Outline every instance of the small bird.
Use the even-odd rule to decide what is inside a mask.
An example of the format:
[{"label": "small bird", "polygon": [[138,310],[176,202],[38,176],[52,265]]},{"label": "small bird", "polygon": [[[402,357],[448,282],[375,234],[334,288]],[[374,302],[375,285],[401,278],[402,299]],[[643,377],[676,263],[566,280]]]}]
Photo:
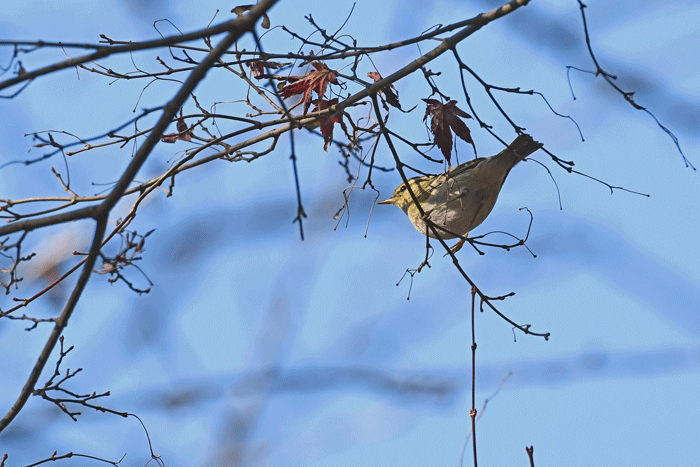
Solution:
[{"label": "small bird", "polygon": [[530,135],[521,134],[506,148],[497,155],[486,158],[477,158],[457,166],[440,175],[419,176],[408,180],[408,185],[422,207],[426,217],[422,217],[405,184],[400,185],[389,199],[380,202],[377,204],[393,204],[404,211],[418,231],[435,239],[433,232],[427,228],[425,218],[430,220],[442,239],[462,238],[452,249],[454,253],[461,248],[470,231],[482,223],[493,209],[502,186],[511,169],[520,161],[542,147],[541,143],[534,141]]}]

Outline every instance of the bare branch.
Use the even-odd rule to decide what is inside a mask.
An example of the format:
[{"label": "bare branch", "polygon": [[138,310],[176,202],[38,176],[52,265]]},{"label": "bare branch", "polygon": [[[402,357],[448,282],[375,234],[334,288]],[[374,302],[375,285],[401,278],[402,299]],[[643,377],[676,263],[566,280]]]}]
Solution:
[{"label": "bare branch", "polygon": [[98,206],[87,208],[97,222],[92,243],[80,276],[69,299],[64,308],[34,367],[17,400],[12,407],[0,421],[0,432],[4,430],[19,412],[33,390],[40,375],[68,321],[88,281],[99,253],[106,228],[109,213],[133,179],[177,113],[196,86],[205,76],[210,67],[217,62],[221,55],[232,46],[235,41],[245,33],[251,31],[259,18],[274,4],[277,0],[262,0],[248,14],[226,24],[228,34],[210,53],[190,75],[176,95],[164,108],[162,116],[106,199]]}]

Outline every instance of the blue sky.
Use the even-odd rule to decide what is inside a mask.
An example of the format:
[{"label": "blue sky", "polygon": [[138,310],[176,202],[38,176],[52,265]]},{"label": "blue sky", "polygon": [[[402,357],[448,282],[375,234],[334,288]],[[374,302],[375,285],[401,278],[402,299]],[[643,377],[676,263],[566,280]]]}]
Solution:
[{"label": "blue sky", "polygon": [[[436,251],[428,268],[414,278],[409,301],[409,279],[396,285],[406,269],[421,264],[425,241],[397,208],[372,205],[376,194],[357,190],[352,193],[349,221],[334,222],[347,182],[336,151],[323,152],[321,139],[300,132],[297,139],[302,193],[307,214],[304,242],[292,222],[296,205],[287,141],[272,154],[250,164],[218,162],[181,175],[171,199],[158,192],[144,205],[132,227],[142,233],[155,228],[140,266],[156,285],[143,297],[93,276],[65,335],[73,350],[66,366],[84,369],[70,387],[78,392],[113,392],[104,405],[135,413],[143,419],[155,448],[170,466],[244,463],[248,465],[457,465],[469,423],[469,289],[448,260]],[[493,214],[473,234],[498,230],[524,236],[530,217],[518,209],[526,205],[535,216],[528,244],[536,259],[524,249],[489,249],[482,257],[466,246],[458,256],[469,276],[489,295],[517,292],[498,307],[512,319],[553,335],[549,341],[522,335],[489,311],[477,315],[477,408],[513,372],[484,413],[477,428],[480,461],[493,465],[528,465],[523,446],[534,445],[536,465],[692,465],[700,455],[695,437],[699,409],[700,267],[698,173],[685,167],[673,142],[646,113],[636,112],[598,78],[572,72],[570,89],[565,66],[592,69],[584,45],[577,1],[534,1],[503,20],[487,26],[458,47],[461,57],[491,84],[542,91],[554,109],[577,120],[586,141],[570,121],[553,115],[538,96],[497,95],[512,117],[561,159],[575,161],[577,170],[613,185],[649,194],[648,198],[609,188],[584,177],[564,173],[541,152],[533,156],[551,170],[554,179],[534,161],[518,165],[508,177]],[[602,65],[676,136],[690,162],[700,167],[700,66],[696,61],[700,7],[694,1],[638,2],[633,10],[621,2],[590,2],[587,11],[593,46]],[[15,100],[3,101],[2,162],[42,155],[23,134],[51,129],[88,136],[102,133],[133,117],[132,110],[157,106],[174,93],[176,83],[153,84],[138,101],[144,82],[117,82],[83,71],[67,70],[35,82]],[[80,2],[30,2],[6,6],[0,20],[4,38],[97,42],[100,34],[126,40],[154,39],[153,20],[168,18],[185,32],[225,19],[233,5],[204,0],[197,2]],[[143,465],[148,459],[145,438],[137,422],[86,412],[76,424],[44,402],[32,399],[11,427],[0,436],[0,453],[8,452],[10,465],[26,465],[58,452],[73,451]],[[359,2],[344,31],[368,46],[412,37],[436,24],[446,24],[496,7],[496,2]],[[4,411],[13,403],[50,329],[44,326],[28,334],[15,321],[0,323],[0,402]],[[90,184],[112,182],[128,162],[132,148],[112,149],[71,157],[71,178],[84,195],[100,190]],[[331,32],[342,24],[350,8],[345,2],[281,2],[270,14],[273,25],[282,22],[309,34],[308,14]],[[28,167],[13,165],[0,170],[0,198],[62,193],[49,169],[64,162],[53,160]],[[424,136],[422,98],[430,92],[421,76],[413,75],[397,85],[404,107],[419,106],[410,114],[391,113],[390,123],[406,137]],[[29,237],[30,246],[43,256],[85,248],[92,225],[72,224],[63,238],[56,229]],[[217,72],[195,92],[202,103],[242,99],[235,77]],[[469,81],[471,102],[505,140],[515,137],[476,82]],[[444,56],[433,64],[441,90],[466,107],[453,60]],[[385,76],[421,55],[415,46],[372,57],[374,65]],[[159,145],[138,177],[151,179],[189,144]],[[293,51],[299,46],[275,29],[264,38],[267,50]],[[382,200],[389,196],[400,180],[396,171],[373,176]],[[480,156],[498,152],[496,141],[471,122]],[[23,57],[27,69],[65,58],[59,50]],[[407,394],[390,383],[407,380],[444,392]],[[27,310],[49,317],[62,303],[59,297]],[[128,56],[102,63],[120,71],[133,69]],[[407,161],[428,170],[439,170],[398,147]],[[380,147],[379,166],[394,164],[385,146]],[[27,294],[42,286],[27,269]],[[134,56],[138,66],[154,67],[152,56]],[[462,161],[472,156],[471,149],[460,141],[457,146]],[[245,112],[243,105],[219,105],[221,111]],[[127,211],[128,201],[116,208],[115,219]],[[374,68],[364,61],[359,76]],[[421,44],[423,54],[435,44]]]}]

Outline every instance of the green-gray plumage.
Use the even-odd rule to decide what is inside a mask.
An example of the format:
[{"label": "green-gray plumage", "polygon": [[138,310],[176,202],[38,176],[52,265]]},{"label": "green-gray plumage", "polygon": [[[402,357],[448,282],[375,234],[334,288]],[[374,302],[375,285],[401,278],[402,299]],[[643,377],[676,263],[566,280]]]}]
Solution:
[{"label": "green-gray plumage", "polygon": [[[510,170],[519,162],[540,148],[542,144],[534,141],[531,136],[522,133],[510,145],[498,154],[491,157],[474,159],[459,165],[442,174],[435,176],[418,176],[407,181],[427,216],[434,224],[443,239],[467,237],[470,231],[482,223],[493,209],[502,186]],[[434,238],[434,234],[428,229],[405,184],[401,184],[390,198],[379,204],[393,204],[402,209],[420,232]]]}]

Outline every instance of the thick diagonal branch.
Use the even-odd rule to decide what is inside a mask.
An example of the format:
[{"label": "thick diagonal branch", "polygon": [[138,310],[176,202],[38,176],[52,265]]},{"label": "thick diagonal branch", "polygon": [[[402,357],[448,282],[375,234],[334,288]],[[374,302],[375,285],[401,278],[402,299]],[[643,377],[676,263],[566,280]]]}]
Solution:
[{"label": "thick diagonal branch", "polygon": [[231,46],[245,33],[253,30],[257,21],[278,0],[262,0],[247,14],[227,24],[229,25],[226,36],[192,72],[173,99],[165,106],[162,115],[150,134],[138,151],[106,199],[98,205],[84,209],[86,216],[94,218],[97,223],[91,247],[78,280],[39,357],[17,400],[0,422],[0,432],[7,427],[23,407],[34,388],[46,363],[76,306],[92,272],[106,229],[109,214],[140,169],[181,107],[208,71]]}]

